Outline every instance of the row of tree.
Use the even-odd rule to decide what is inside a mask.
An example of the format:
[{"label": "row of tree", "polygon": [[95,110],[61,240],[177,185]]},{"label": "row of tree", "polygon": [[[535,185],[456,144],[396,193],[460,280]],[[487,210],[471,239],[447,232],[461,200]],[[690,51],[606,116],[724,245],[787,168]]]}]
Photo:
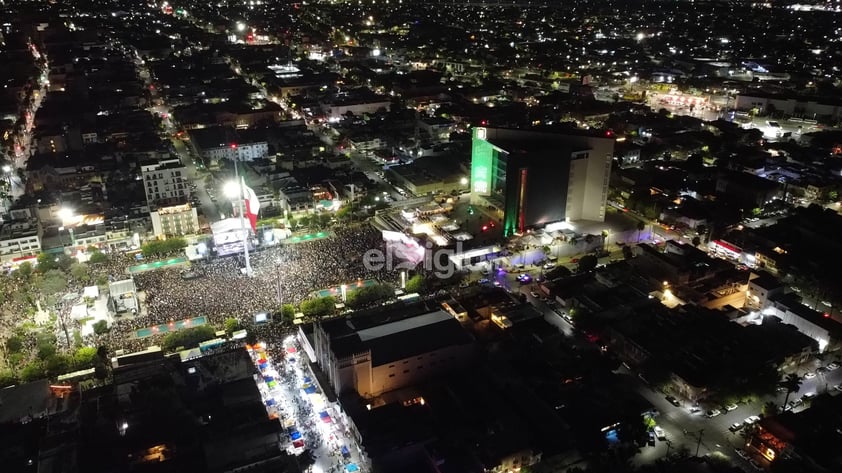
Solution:
[{"label": "row of tree", "polygon": [[162,349],[169,352],[179,349],[188,349],[197,347],[202,342],[216,338],[216,332],[213,327],[204,324],[203,326],[188,328],[169,333],[165,335],[162,344]]},{"label": "row of tree", "polygon": [[187,246],[187,241],[183,238],[174,237],[163,240],[155,240],[145,243],[141,248],[143,256],[149,258],[168,256],[172,255],[183,249]]}]

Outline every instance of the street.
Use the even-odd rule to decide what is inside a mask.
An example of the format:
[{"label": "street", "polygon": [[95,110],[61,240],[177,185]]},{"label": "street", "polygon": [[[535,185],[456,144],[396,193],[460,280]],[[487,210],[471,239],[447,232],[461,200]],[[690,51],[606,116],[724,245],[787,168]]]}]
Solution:
[{"label": "street", "polygon": [[309,449],[315,462],[309,471],[322,473],[359,472],[365,471],[359,448],[343,423],[342,416],[326,399],[325,395],[321,392],[307,363],[307,355],[301,351],[294,337],[289,335],[280,347],[283,356],[271,357],[264,342],[249,348],[252,359],[261,374],[255,378],[269,415],[277,419],[285,431],[281,446],[292,455],[299,455]]}]

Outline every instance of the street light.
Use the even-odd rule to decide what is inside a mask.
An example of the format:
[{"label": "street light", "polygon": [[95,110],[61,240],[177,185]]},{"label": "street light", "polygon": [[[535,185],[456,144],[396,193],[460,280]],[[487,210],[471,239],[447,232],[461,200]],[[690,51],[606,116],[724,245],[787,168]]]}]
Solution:
[{"label": "street light", "polygon": [[229,181],[224,184],[223,188],[223,192],[227,198],[232,200],[236,199],[241,198],[241,193],[240,184],[235,181]]}]

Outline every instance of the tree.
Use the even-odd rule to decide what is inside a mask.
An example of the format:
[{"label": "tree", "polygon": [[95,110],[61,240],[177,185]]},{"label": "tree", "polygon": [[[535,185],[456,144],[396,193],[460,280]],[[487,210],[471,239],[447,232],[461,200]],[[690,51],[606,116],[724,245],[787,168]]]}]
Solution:
[{"label": "tree", "polygon": [[38,358],[42,360],[46,360],[57,352],[56,346],[54,340],[39,340],[37,344],[37,354]]},{"label": "tree", "polygon": [[303,314],[308,317],[319,317],[333,313],[335,309],[335,298],[331,296],[324,297],[303,301],[300,306],[300,309]]},{"label": "tree", "polygon": [[89,259],[89,264],[96,265],[100,264],[105,263],[110,259],[107,255],[99,251],[94,251],[91,255]]},{"label": "tree", "polygon": [[598,258],[594,255],[585,255],[579,259],[578,266],[578,272],[586,272],[595,269],[598,263]]},{"label": "tree", "polygon": [[762,415],[765,417],[775,416],[778,412],[778,407],[776,403],[771,401],[765,403],[762,409]]},{"label": "tree", "polygon": [[295,306],[291,304],[283,304],[281,308],[281,313],[282,319],[286,322],[291,322],[294,318],[295,310]]},{"label": "tree", "polygon": [[19,281],[28,282],[30,279],[34,271],[32,264],[29,262],[24,262],[13,272],[13,276]]},{"label": "tree", "polygon": [[167,351],[173,351],[182,347],[186,349],[196,347],[202,342],[215,338],[215,332],[213,328],[204,324],[203,326],[189,328],[170,333],[165,336],[161,346]]},{"label": "tree", "polygon": [[51,270],[58,268],[56,261],[56,259],[53,255],[46,253],[41,252],[37,257],[37,267],[39,272],[44,273]]},{"label": "tree", "polygon": [[354,290],[348,294],[346,302],[351,307],[355,309],[369,306],[381,302],[394,296],[394,290],[391,286],[384,284],[376,284],[370,286],[362,287]]},{"label": "tree", "polygon": [[227,335],[229,336],[240,329],[240,322],[235,318],[231,317],[224,320],[224,329]]},{"label": "tree", "polygon": [[93,369],[95,369],[94,374],[95,378],[101,381],[107,379],[108,373],[107,366],[102,362],[98,362]]},{"label": "tree", "polygon": [[54,354],[46,359],[44,365],[46,372],[51,378],[67,372],[71,366],[71,362],[70,358],[62,354]]},{"label": "tree", "polygon": [[89,267],[85,264],[76,262],[71,265],[68,271],[71,277],[74,281],[78,283],[83,284],[87,283],[90,279]]},{"label": "tree", "polygon": [[637,242],[640,242],[641,231],[645,230],[646,224],[642,221],[638,221],[636,225],[637,233],[638,233],[637,238]]},{"label": "tree", "polygon": [[633,252],[633,251],[631,247],[627,245],[623,246],[622,251],[624,259],[628,260],[634,257]]},{"label": "tree", "polygon": [[738,432],[742,440],[744,445],[747,445],[752,438],[755,432],[756,424],[752,424],[747,426]]},{"label": "tree", "polygon": [[78,261],[69,255],[63,253],[57,257],[56,264],[59,269],[66,272],[74,262]]},{"label": "tree", "polygon": [[39,282],[39,290],[45,295],[49,296],[64,292],[67,288],[67,279],[65,275],[62,271],[55,269],[51,269],[44,273]]},{"label": "tree", "polygon": [[186,239],[176,237],[174,238],[169,238],[165,240],[156,240],[148,242],[142,246],[142,252],[145,257],[157,257],[172,254],[181,250],[187,246]]},{"label": "tree", "polygon": [[109,328],[106,320],[99,320],[92,325],[93,330],[96,335],[102,335],[108,332]]},{"label": "tree", "polygon": [[701,240],[699,236],[695,236],[694,238],[693,236],[692,242],[693,246],[697,247],[701,244]]},{"label": "tree", "polygon": [[783,404],[784,408],[787,406],[789,397],[790,397],[791,393],[799,391],[802,384],[802,380],[798,375],[794,374],[788,374],[780,384],[780,386],[786,389],[786,394],[785,399]]},{"label": "tree", "polygon": [[420,274],[416,274],[406,281],[405,290],[408,293],[420,293],[424,291],[426,283],[424,276]]},{"label": "tree", "polygon": [[34,381],[38,379],[44,378],[46,374],[45,370],[44,365],[41,361],[36,360],[28,364],[21,370],[20,375],[21,380],[25,382],[29,382]]},{"label": "tree", "polygon": [[92,368],[96,363],[98,358],[96,349],[92,347],[83,347],[78,349],[77,349],[73,356],[72,363],[74,369],[79,370]]},{"label": "tree", "polygon": [[20,353],[23,347],[23,340],[19,337],[14,335],[9,337],[6,341],[6,350],[11,354],[16,353]]}]

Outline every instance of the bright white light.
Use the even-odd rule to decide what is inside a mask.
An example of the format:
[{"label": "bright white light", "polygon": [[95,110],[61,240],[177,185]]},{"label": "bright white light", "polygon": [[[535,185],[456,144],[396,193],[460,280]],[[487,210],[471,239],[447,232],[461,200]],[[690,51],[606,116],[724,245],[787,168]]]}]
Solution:
[{"label": "bright white light", "polygon": [[629,78],[629,82],[632,83],[632,84],[637,82],[638,81],[638,77],[637,76],[633,76]]},{"label": "bright white light", "polygon": [[72,209],[66,208],[61,208],[57,213],[58,217],[62,219],[62,221],[66,221],[71,219],[74,215],[74,211]]},{"label": "bright white light", "polygon": [[636,39],[639,41],[641,41],[646,38],[646,36],[643,32],[637,34]]},{"label": "bright white light", "polygon": [[223,190],[224,194],[230,199],[236,199],[240,194],[240,186],[238,182],[234,181],[229,181],[224,185]]},{"label": "bright white light", "polygon": [[242,32],[246,29],[246,25],[244,23],[240,22],[239,21],[236,25],[237,30],[238,32]]},{"label": "bright white light", "polygon": [[3,165],[2,170],[4,173],[8,173],[11,172],[11,166],[7,165]]},{"label": "bright white light", "polygon": [[379,57],[381,54],[381,50],[379,49],[373,49],[371,54],[372,54],[373,57]]},{"label": "bright white light", "polygon": [[463,186],[467,185],[468,183],[469,182],[467,177],[462,177],[460,180],[460,184]]}]

